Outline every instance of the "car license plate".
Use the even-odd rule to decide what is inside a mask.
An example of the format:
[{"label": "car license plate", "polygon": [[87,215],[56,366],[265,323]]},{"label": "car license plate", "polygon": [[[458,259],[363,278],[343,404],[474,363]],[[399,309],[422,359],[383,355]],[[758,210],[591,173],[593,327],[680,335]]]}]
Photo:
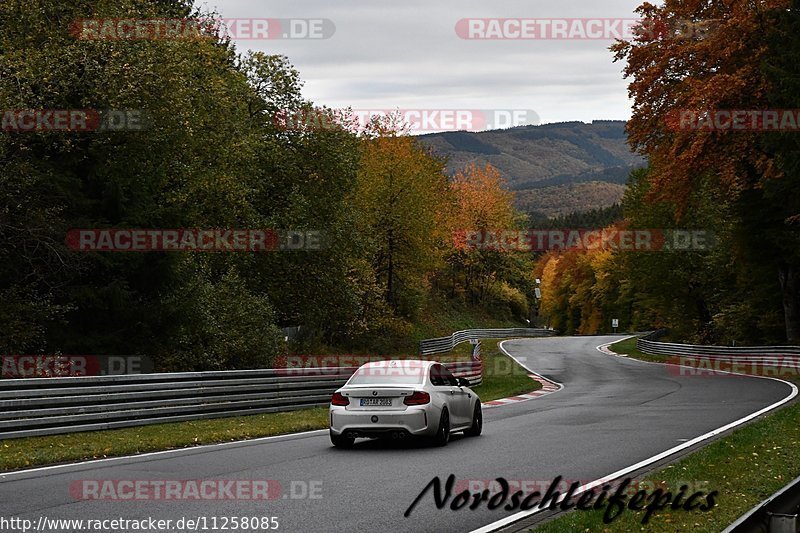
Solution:
[{"label": "car license plate", "polygon": [[362,398],[360,401],[360,406],[391,406],[392,402],[390,398]]}]

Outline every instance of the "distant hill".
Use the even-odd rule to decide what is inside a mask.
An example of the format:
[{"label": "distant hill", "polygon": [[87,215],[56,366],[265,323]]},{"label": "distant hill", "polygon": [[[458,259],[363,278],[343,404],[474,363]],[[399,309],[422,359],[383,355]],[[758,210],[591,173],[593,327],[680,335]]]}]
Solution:
[{"label": "distant hill", "polygon": [[421,136],[420,140],[432,148],[434,152],[448,159],[448,170],[452,173],[470,163],[483,164],[490,163],[500,171],[516,194],[517,208],[549,217],[610,206],[620,200],[630,170],[644,165],[646,161],[628,148],[624,121],[595,121],[590,124],[579,122],[568,122],[481,132],[446,132]]}]

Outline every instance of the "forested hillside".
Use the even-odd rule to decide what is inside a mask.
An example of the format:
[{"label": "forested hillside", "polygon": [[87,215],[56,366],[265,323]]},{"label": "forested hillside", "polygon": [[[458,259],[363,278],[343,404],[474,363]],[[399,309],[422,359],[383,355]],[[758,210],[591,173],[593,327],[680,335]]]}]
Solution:
[{"label": "forested hillside", "polygon": [[609,206],[621,200],[625,184],[631,169],[644,165],[644,158],[633,153],[628,145],[624,121],[595,121],[590,124],[579,122],[558,123],[481,132],[448,132],[421,136],[421,141],[448,160],[448,171],[452,173],[470,163],[483,164],[488,163],[497,168],[513,190],[517,191],[515,205],[522,210],[535,212],[541,215],[552,216]]}]

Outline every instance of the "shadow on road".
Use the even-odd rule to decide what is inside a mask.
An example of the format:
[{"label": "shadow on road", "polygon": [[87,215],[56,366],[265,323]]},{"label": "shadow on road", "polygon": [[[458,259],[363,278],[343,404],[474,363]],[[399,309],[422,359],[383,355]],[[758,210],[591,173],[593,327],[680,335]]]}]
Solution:
[{"label": "shadow on road", "polygon": [[[330,447],[338,452],[346,453],[357,451],[361,452],[393,450],[415,450],[419,449],[438,450],[447,448],[438,447],[434,445],[427,439],[418,437],[413,438],[395,439],[358,439],[352,449],[341,449]],[[459,442],[468,438],[461,434],[451,434],[448,446],[458,445]]]}]

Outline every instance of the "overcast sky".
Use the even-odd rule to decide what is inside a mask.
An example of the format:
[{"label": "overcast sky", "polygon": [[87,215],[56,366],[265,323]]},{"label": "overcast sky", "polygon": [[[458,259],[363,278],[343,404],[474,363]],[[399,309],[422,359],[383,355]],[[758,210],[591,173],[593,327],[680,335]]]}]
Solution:
[{"label": "overcast sky", "polygon": [[613,63],[608,40],[464,40],[456,34],[455,23],[464,18],[608,18],[633,19],[640,0],[604,0],[592,3],[585,0],[402,0],[395,2],[376,0],[209,0],[200,2],[198,6],[217,10],[223,18],[324,18],[335,23],[335,34],[326,40],[237,40],[237,47],[287,55],[305,80],[304,96],[317,104],[337,108],[351,106],[356,109],[533,109],[543,123],[576,120],[587,122],[596,119],[627,119],[631,112],[621,63]]}]

